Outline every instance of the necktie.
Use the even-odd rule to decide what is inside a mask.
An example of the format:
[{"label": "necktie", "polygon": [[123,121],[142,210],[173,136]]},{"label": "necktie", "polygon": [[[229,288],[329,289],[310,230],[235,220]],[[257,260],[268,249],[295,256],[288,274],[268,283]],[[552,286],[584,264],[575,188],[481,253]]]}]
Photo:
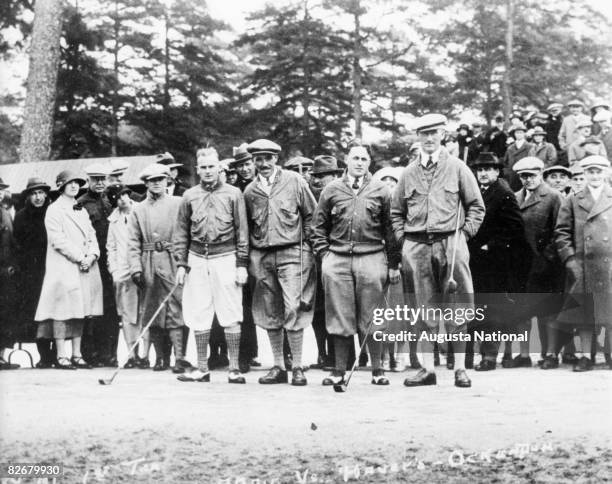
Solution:
[{"label": "necktie", "polygon": [[526,190],[526,195],[524,201],[527,202],[530,198],[532,195],[532,191],[530,190]]},{"label": "necktie", "polygon": [[359,177],[355,177],[354,181],[352,185],[352,189],[355,190],[359,190],[360,187],[359,182]]},{"label": "necktie", "polygon": [[427,162],[426,167],[427,169],[431,168],[431,167],[433,164],[433,159],[431,155],[430,155]]}]

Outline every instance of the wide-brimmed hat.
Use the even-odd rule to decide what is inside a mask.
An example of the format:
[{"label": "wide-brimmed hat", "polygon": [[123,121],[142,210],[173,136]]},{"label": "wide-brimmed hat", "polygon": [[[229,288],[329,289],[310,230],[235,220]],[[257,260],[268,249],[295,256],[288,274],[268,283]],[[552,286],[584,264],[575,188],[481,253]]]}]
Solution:
[{"label": "wide-brimmed hat", "polygon": [[328,155],[319,155],[314,158],[314,162],[313,167],[311,171],[311,175],[327,174],[334,173],[339,174],[343,172],[343,169],[339,168],[335,157]]},{"label": "wide-brimmed hat", "polygon": [[470,129],[469,125],[465,123],[461,123],[458,127],[456,131],[458,132],[463,129],[465,129],[467,131],[471,130]]},{"label": "wide-brimmed hat", "polygon": [[26,195],[33,191],[37,189],[41,189],[48,193],[51,187],[40,178],[38,177],[33,177],[28,179],[27,185],[23,192],[23,195]]},{"label": "wide-brimmed hat", "polygon": [[237,147],[233,147],[233,161],[230,166],[232,165],[235,166],[236,164],[244,162],[252,159],[252,156],[247,149],[248,145],[247,143],[243,143]]},{"label": "wide-brimmed hat", "polygon": [[9,185],[4,183],[1,177],[0,178],[0,190],[3,190],[9,188]]},{"label": "wide-brimmed hat", "polygon": [[156,155],[156,163],[164,165],[168,167],[168,169],[183,167],[183,163],[177,163],[175,159],[172,154],[168,152],[164,152]]},{"label": "wide-brimmed hat", "polygon": [[532,131],[531,135],[534,136],[538,135],[545,136],[547,135],[546,131],[540,126],[535,126]]},{"label": "wide-brimmed hat", "polygon": [[486,167],[495,167],[503,170],[504,165],[494,153],[490,152],[480,152],[476,160],[470,165],[471,168]]},{"label": "wide-brimmed hat", "polygon": [[593,102],[590,109],[593,110],[598,107],[603,107],[607,109],[610,109],[610,103],[605,100],[602,98],[596,98]]},{"label": "wide-brimmed hat", "polygon": [[86,183],[86,179],[78,174],[77,172],[70,170],[64,170],[58,174],[56,178],[56,184],[58,191],[62,192],[66,184],[72,181],[76,181],[82,188]]}]

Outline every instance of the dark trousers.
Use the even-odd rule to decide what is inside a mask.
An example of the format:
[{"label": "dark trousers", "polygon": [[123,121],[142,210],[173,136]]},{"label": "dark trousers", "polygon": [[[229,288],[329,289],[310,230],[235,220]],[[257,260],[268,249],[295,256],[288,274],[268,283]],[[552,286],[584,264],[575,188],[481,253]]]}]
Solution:
[{"label": "dark trousers", "polygon": [[242,362],[248,362],[252,359],[258,357],[258,347],[256,329],[252,313],[252,301],[253,295],[252,291],[254,283],[254,279],[249,275],[248,282],[243,288],[243,319],[241,329],[241,334],[239,352],[239,360]]}]

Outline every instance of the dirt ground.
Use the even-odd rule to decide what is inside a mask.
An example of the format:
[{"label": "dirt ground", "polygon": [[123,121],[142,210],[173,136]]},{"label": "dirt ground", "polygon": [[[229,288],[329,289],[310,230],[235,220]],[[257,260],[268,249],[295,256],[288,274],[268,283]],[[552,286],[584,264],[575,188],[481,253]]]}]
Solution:
[{"label": "dirt ground", "polygon": [[[261,386],[256,381],[263,371],[248,372],[246,385],[227,385],[225,371],[214,371],[211,384],[179,383],[172,374],[140,370],[123,370],[111,387],[99,386],[97,379],[110,377],[111,369],[67,371],[30,369],[0,372],[0,462],[54,462],[64,464],[64,483],[103,483],[264,483],[506,482],[511,483],[612,482],[612,372],[600,366],[586,374],[572,373],[568,366],[545,372],[536,368],[471,372],[472,389],[454,388],[452,372],[440,367],[437,387],[407,388],[401,385],[408,372],[390,374],[390,387],[371,387],[368,372],[358,371],[344,395],[320,385],[323,371],[307,371],[308,387],[293,387],[289,385]],[[264,365],[270,352],[264,343],[260,351]],[[312,361],[312,340],[305,360]]]}]

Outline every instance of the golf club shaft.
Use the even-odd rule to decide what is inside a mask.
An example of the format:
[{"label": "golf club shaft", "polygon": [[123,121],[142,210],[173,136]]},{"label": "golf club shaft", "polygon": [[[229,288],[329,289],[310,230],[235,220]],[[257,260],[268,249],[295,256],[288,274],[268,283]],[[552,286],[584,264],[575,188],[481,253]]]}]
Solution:
[{"label": "golf club shaft", "polygon": [[459,226],[460,220],[461,199],[459,199],[457,206],[457,213],[455,231],[454,235],[453,248],[452,258],[451,263],[450,276],[449,280],[454,280],[454,271],[456,256],[458,241]]}]

